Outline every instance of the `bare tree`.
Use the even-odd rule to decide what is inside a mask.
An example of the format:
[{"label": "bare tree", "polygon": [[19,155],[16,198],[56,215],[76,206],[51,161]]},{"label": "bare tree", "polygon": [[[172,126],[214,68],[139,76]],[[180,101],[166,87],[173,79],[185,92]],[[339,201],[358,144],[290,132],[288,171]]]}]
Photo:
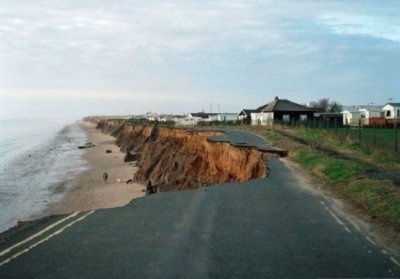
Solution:
[{"label": "bare tree", "polygon": [[338,113],[342,111],[343,111],[343,106],[339,103],[335,101],[334,101],[329,104],[329,112]]},{"label": "bare tree", "polygon": [[317,101],[315,101],[310,103],[310,107],[314,108],[316,112],[341,112],[343,107],[341,104],[335,101],[330,102],[329,98],[324,98]]},{"label": "bare tree", "polygon": [[310,106],[316,110],[314,111],[320,112],[324,112],[328,111],[329,105],[329,98],[324,98],[314,102],[311,102]]}]

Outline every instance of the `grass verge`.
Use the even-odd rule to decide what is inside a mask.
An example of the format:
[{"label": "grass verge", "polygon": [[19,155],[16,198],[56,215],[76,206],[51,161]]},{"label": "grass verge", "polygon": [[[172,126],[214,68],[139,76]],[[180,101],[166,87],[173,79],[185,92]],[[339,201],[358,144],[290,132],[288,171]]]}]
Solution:
[{"label": "grass verge", "polygon": [[304,131],[294,130],[288,132],[295,134],[296,138],[300,138],[301,142],[293,140],[292,138],[275,131],[273,132],[264,130],[255,130],[255,132],[266,137],[272,144],[288,150],[289,158],[298,163],[306,169],[325,182],[327,190],[360,209],[365,213],[377,220],[390,225],[398,231],[400,230],[400,187],[396,186],[390,179],[386,179],[384,175],[379,179],[369,178],[367,174],[371,169],[376,170],[382,173],[389,172],[399,173],[400,166],[398,157],[393,156],[389,153],[378,150],[372,150],[360,144],[349,141],[336,139],[332,136],[319,131]]}]

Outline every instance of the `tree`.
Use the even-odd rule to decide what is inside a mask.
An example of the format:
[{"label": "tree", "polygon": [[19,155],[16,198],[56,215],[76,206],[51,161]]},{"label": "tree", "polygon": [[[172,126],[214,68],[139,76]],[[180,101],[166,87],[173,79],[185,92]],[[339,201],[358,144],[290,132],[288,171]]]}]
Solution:
[{"label": "tree", "polygon": [[329,107],[329,98],[324,98],[317,101],[313,102],[310,103],[310,107],[314,108],[316,112],[327,112]]},{"label": "tree", "polygon": [[332,113],[341,112],[343,108],[343,107],[341,104],[335,101],[330,102],[329,98],[324,98],[317,101],[311,102],[310,105],[316,112],[334,112]]},{"label": "tree", "polygon": [[329,104],[329,112],[336,113],[341,113],[339,112],[343,111],[343,106],[339,103],[335,101]]}]

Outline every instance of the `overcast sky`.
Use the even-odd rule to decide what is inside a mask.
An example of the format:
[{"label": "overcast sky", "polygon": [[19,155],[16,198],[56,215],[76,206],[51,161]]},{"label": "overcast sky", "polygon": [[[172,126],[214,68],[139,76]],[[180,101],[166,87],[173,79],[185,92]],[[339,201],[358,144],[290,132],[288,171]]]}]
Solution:
[{"label": "overcast sky", "polygon": [[136,114],[152,111],[163,113],[181,113],[204,110],[209,111],[211,102],[216,112],[218,103],[221,111],[236,112],[243,108],[255,108],[270,101],[276,96],[304,103],[326,97],[346,105],[373,103],[377,105],[384,104],[391,98],[400,103],[400,1],[332,1],[282,0],[248,1],[228,0],[222,1],[112,0],[1,0],[0,5],[0,118],[54,116],[71,117],[98,114]]}]

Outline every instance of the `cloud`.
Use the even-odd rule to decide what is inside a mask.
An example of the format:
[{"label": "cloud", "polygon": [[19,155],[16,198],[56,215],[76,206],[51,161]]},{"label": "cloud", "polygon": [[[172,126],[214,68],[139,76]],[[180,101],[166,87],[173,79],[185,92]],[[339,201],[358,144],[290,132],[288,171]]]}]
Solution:
[{"label": "cloud", "polygon": [[364,101],[363,94],[377,95],[376,91],[383,92],[379,98],[393,93],[398,85],[393,74],[400,70],[398,63],[400,34],[396,11],[400,8],[396,2],[377,3],[373,1],[332,1],[263,0],[249,1],[232,0],[178,1],[139,1],[117,0],[113,1],[43,0],[38,1],[18,0],[5,0],[0,2],[0,90],[28,98],[63,98],[137,101],[142,100],[144,105],[152,103],[165,103],[168,98],[178,103],[179,99],[193,100],[194,105],[205,106],[214,101],[232,106],[246,106],[246,102],[265,102],[276,95],[300,96],[310,100],[335,91],[338,83],[343,93],[335,96],[347,96],[356,91],[352,98]]},{"label": "cloud", "polygon": [[394,20],[390,20],[384,17],[375,16],[367,15],[361,15],[335,14],[327,14],[319,17],[319,22],[332,28],[333,32],[338,34],[349,35],[366,35],[374,37],[389,40],[400,44],[400,20],[396,19]]}]

